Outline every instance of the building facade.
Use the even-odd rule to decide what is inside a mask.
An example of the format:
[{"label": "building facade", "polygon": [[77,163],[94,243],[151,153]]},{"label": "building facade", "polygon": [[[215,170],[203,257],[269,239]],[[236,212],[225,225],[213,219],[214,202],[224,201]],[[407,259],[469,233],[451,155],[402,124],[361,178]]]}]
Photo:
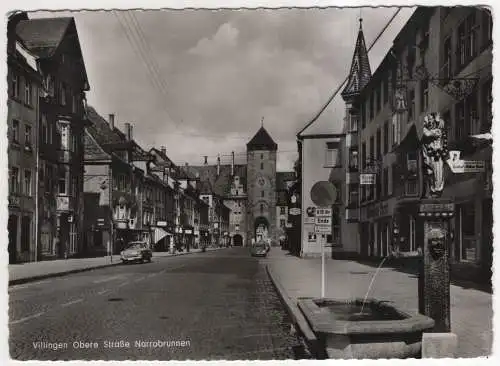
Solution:
[{"label": "building facade", "polygon": [[[432,8],[422,7],[417,9],[396,37],[390,50],[369,80],[353,99],[346,100],[347,120],[358,124],[357,141],[359,154],[358,177],[352,177],[359,182],[358,191],[347,204],[349,211],[359,209],[359,231],[358,254],[383,257],[393,253],[404,255],[417,255],[422,248],[420,241],[422,228],[418,227],[417,208],[424,192],[423,161],[420,149],[424,118],[431,113],[439,113],[445,123],[449,150],[459,151],[462,159],[484,162],[484,172],[454,173],[449,167],[445,166],[445,186],[442,197],[452,198],[456,205],[456,213],[452,221],[451,248],[450,252],[452,267],[472,277],[487,278],[490,271],[492,245],[491,192],[491,143],[473,137],[490,131],[492,118],[491,109],[492,48],[491,33],[492,26],[491,14],[485,9],[469,7],[452,8],[440,7]],[[359,205],[354,202],[357,194],[359,198]],[[350,153],[350,148],[346,146],[346,153]],[[353,184],[350,190],[357,191]],[[354,212],[351,217],[356,221]]]},{"label": "building facade", "polygon": [[21,39],[17,36],[16,27],[18,20],[27,19],[24,15],[19,15],[9,19],[8,32],[8,47],[7,51],[8,73],[7,77],[8,87],[8,145],[9,191],[8,247],[9,263],[36,261],[38,257],[38,193],[37,189],[38,173],[38,132],[39,110],[39,98],[42,88],[42,78],[39,72],[37,57],[25,47]]},{"label": "building facade", "polygon": [[[89,86],[75,22],[73,18],[54,18],[30,19],[25,15],[19,13],[15,25],[11,24],[24,48],[36,57],[44,92],[31,102],[38,105],[37,125],[32,126],[36,141],[38,167],[32,177],[35,181],[36,202],[39,208],[36,214],[36,229],[30,229],[37,232],[34,238],[37,253],[24,258],[24,260],[59,258],[77,255],[82,250],[83,226],[83,143],[84,128],[87,123],[85,113],[85,92],[89,90]],[[28,223],[27,219],[23,219],[27,234]],[[25,127],[25,141],[28,134]],[[36,98],[33,92],[30,98]]]}]

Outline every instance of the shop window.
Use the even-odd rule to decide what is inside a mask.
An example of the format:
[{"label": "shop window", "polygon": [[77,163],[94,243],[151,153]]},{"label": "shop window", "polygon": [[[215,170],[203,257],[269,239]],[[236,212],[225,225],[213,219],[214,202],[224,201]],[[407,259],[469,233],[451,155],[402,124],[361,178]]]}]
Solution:
[{"label": "shop window", "polygon": [[468,261],[472,262],[476,261],[476,244],[475,217],[475,208],[474,203],[468,203],[460,206],[459,226],[460,234],[460,241],[459,239],[461,257],[459,258],[463,261]]}]

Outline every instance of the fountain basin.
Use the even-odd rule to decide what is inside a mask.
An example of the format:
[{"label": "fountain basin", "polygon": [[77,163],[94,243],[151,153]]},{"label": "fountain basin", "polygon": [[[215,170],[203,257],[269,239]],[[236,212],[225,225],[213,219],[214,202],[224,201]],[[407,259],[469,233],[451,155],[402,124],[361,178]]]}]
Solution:
[{"label": "fountain basin", "polygon": [[323,343],[328,358],[337,359],[368,359],[391,358],[421,358],[422,332],[430,331],[434,326],[434,320],[424,315],[407,313],[386,302],[373,299],[367,299],[363,307],[363,299],[343,300],[302,298],[298,300],[298,305],[318,338]]}]

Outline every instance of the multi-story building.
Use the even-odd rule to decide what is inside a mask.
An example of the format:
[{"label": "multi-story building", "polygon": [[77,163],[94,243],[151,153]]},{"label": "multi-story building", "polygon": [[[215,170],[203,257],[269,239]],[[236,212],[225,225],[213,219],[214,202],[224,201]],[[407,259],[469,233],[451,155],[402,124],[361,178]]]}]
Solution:
[{"label": "multi-story building", "polygon": [[39,176],[37,188],[40,208],[39,219],[40,241],[39,246],[40,256],[50,258],[76,255],[81,250],[83,223],[83,139],[86,120],[84,105],[85,101],[85,92],[89,90],[89,84],[74,18],[52,18],[26,19],[17,22],[16,32],[23,45],[38,58],[39,69],[42,75],[44,88],[47,92],[39,101],[40,116],[39,121]]},{"label": "multi-story building", "polygon": [[[491,14],[487,10],[475,7],[446,8],[442,7],[430,8],[420,7],[413,15],[396,37],[390,50],[370,79],[354,99],[348,103],[347,119],[359,121],[358,129],[360,198],[359,212],[360,234],[358,251],[364,255],[385,256],[394,251],[416,253],[422,246],[417,217],[417,208],[424,189],[424,181],[419,143],[422,133],[424,117],[432,112],[440,113],[448,132],[448,149],[460,151],[462,159],[485,161],[485,172],[455,173],[445,166],[445,186],[442,197],[451,198],[457,206],[452,223],[452,246],[450,252],[452,268],[460,268],[459,272],[488,277],[491,261],[491,227],[491,144],[478,142],[472,136],[490,131],[491,125],[491,65],[492,61]],[[351,201],[349,209],[355,210],[356,204]]]},{"label": "multi-story building", "polygon": [[20,20],[27,20],[27,15],[18,13],[9,19],[8,30],[8,47],[7,51],[8,73],[7,77],[8,85],[8,157],[9,179],[9,216],[8,223],[9,241],[8,245],[9,263],[36,261],[38,257],[39,242],[38,227],[38,199],[38,144],[39,96],[42,85],[42,77],[38,69],[37,61],[38,57],[28,50],[16,33],[16,26]]},{"label": "multi-story building", "polygon": [[[87,114],[91,124],[86,128],[85,143],[85,159],[84,189],[86,200],[84,218],[86,235],[84,252],[88,254],[119,253],[129,240],[149,240],[151,236],[150,221],[144,221],[144,212],[148,212],[148,203],[151,203],[152,214],[164,201],[158,200],[157,183],[153,177],[149,177],[150,183],[147,178],[147,172],[135,166],[133,162],[145,159],[144,154],[133,140],[132,127],[129,123],[125,124],[126,133],[122,133],[115,125],[115,119],[113,114],[109,114],[109,122],[102,117],[91,107],[87,107]],[[154,221],[154,216],[149,216],[148,220]],[[150,200],[144,203],[143,197]]]}]

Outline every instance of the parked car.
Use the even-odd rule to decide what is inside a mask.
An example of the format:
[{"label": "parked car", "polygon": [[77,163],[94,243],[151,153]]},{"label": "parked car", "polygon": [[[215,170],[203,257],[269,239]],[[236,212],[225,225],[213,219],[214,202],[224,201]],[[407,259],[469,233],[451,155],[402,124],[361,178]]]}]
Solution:
[{"label": "parked car", "polygon": [[268,249],[266,243],[262,242],[263,243],[258,243],[252,246],[251,249],[251,255],[255,257],[266,257],[268,252]]},{"label": "parked car", "polygon": [[134,241],[129,243],[127,247],[121,252],[121,259],[123,263],[131,262],[135,262],[139,261],[142,262],[146,261],[151,262],[152,256],[152,251],[147,243],[142,241]]}]

